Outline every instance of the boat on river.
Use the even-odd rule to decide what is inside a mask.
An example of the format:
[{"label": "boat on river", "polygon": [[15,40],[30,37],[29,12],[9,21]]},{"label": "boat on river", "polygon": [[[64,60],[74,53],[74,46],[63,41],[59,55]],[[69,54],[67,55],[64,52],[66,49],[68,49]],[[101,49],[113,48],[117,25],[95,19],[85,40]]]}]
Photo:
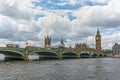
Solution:
[{"label": "boat on river", "polygon": [[120,58],[120,55],[116,55],[118,54],[111,56],[114,58]]}]

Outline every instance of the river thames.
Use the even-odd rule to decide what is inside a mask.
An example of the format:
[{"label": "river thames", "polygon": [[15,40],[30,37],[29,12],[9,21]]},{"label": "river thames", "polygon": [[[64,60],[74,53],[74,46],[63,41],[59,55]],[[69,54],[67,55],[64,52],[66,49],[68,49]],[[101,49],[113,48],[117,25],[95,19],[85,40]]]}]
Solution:
[{"label": "river thames", "polygon": [[55,60],[40,60],[34,61],[32,60],[27,63],[23,61],[1,61],[0,64],[0,80],[120,80],[120,59],[116,58],[90,58],[86,59],[73,59]]}]

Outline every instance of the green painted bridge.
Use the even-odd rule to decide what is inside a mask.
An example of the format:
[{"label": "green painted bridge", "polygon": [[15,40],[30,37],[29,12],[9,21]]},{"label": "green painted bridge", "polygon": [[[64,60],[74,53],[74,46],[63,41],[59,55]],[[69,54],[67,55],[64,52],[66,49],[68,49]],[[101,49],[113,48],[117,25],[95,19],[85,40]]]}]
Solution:
[{"label": "green painted bridge", "polygon": [[[45,58],[49,59],[50,58],[51,59],[52,58],[56,59],[54,58],[58,59],[69,58],[80,58],[82,54],[75,52],[76,51],[62,50],[58,49],[54,50],[50,50],[42,48],[14,48],[0,47],[0,53],[5,55],[5,59],[10,60],[8,59],[13,59],[11,60],[16,59],[21,60],[19,59],[23,60],[27,60],[25,61],[29,60],[28,57],[30,55],[39,55],[40,60],[41,59]],[[91,57],[91,55],[87,54],[87,57]]]}]

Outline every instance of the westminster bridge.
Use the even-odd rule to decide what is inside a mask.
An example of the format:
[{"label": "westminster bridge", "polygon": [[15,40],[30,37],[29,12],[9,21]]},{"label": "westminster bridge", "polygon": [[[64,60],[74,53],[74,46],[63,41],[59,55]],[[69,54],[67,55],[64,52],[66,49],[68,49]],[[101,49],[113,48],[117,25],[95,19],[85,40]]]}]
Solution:
[{"label": "westminster bridge", "polygon": [[29,61],[27,60],[29,60],[28,57],[30,55],[39,55],[39,59],[43,59],[41,58],[46,59],[46,58],[49,59],[57,59],[72,58],[78,58],[78,59],[82,57],[98,57],[97,54],[83,53],[82,53],[75,51],[66,49],[62,50],[64,49],[56,49],[54,50],[42,48],[12,48],[4,47],[0,47],[0,54],[6,55],[5,56],[5,60],[15,60],[13,59],[18,60],[16,59],[21,60]]}]

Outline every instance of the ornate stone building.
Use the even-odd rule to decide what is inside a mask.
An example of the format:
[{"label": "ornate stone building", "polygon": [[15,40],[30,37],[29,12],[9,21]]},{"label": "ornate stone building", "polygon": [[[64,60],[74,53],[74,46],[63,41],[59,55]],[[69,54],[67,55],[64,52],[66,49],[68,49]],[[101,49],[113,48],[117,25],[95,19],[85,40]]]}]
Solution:
[{"label": "ornate stone building", "polygon": [[97,33],[95,37],[96,47],[96,51],[98,54],[101,50],[101,36],[99,30],[98,28]]},{"label": "ornate stone building", "polygon": [[120,44],[116,43],[115,43],[112,48],[113,54],[113,55],[118,54],[120,54]]},{"label": "ornate stone building", "polygon": [[[95,36],[95,48],[88,47],[90,46],[85,43],[79,43],[75,44],[75,47],[73,48],[69,48],[75,51],[82,52],[83,50],[83,52],[87,51],[95,53],[100,53],[101,51],[101,36],[99,30],[98,28],[96,35]],[[44,47],[47,48],[51,48],[52,47],[51,44],[51,37],[50,36],[46,36],[44,42]],[[64,49],[68,49],[64,47],[66,46],[65,45],[63,39],[61,39],[61,42],[58,48]]]},{"label": "ornate stone building", "polygon": [[87,51],[95,53],[99,53],[101,50],[101,36],[99,30],[98,28],[95,38],[95,44],[96,42],[95,47],[95,49],[90,47],[88,47],[90,46],[85,43],[75,44],[75,50],[80,52],[84,51],[83,52]]},{"label": "ornate stone building", "polygon": [[85,51],[91,52],[95,52],[95,49],[90,47],[88,47],[90,46],[85,43],[81,43],[79,44],[75,44],[75,50],[79,52],[87,52]]},{"label": "ornate stone building", "polygon": [[61,43],[59,45],[59,49],[63,51],[64,49],[65,51],[65,45],[63,39],[61,39]]},{"label": "ornate stone building", "polygon": [[59,47],[61,47],[65,48],[65,45],[63,39],[61,39],[61,43],[60,43]]},{"label": "ornate stone building", "polygon": [[46,47],[50,47],[51,45],[51,37],[50,36],[46,36],[44,40],[44,45],[45,49]]}]

